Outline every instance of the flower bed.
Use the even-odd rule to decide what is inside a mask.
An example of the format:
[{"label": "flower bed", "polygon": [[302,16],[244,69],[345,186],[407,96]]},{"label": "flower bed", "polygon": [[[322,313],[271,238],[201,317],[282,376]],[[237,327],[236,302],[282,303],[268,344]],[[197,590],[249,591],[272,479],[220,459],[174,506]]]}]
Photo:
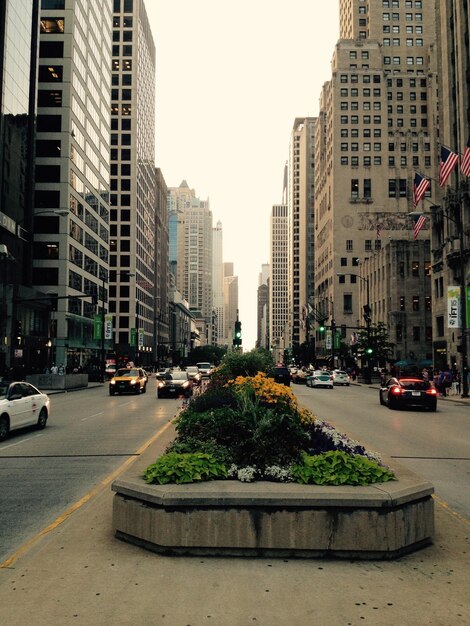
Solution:
[{"label": "flower bed", "polygon": [[395,479],[393,472],[382,464],[377,454],[367,452],[362,445],[337,433],[331,425],[316,419],[310,411],[298,405],[296,397],[290,388],[277,383],[262,371],[250,376],[216,376],[205,392],[189,402],[175,421],[178,436],[168,448],[167,453],[146,469],[144,476],[148,483],[166,484],[173,483],[178,484],[217,479],[237,479],[244,482],[267,480],[279,482],[297,482],[305,484],[366,485]]}]

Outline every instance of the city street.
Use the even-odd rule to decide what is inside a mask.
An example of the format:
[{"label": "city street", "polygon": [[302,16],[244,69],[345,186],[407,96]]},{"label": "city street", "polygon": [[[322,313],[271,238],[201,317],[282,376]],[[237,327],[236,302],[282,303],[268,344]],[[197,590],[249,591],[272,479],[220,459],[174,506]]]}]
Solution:
[{"label": "city street", "polygon": [[301,402],[320,418],[333,424],[337,430],[360,442],[368,448],[392,459],[408,467],[433,484],[438,498],[448,504],[451,509],[470,520],[470,491],[468,486],[470,471],[470,442],[468,438],[468,428],[470,416],[468,404],[439,399],[436,413],[420,410],[391,410],[379,404],[377,388],[365,386],[336,387],[332,390],[308,388],[302,385],[293,385],[293,389]]},{"label": "city street", "polygon": [[[152,377],[146,394],[109,397],[106,386],[73,393],[51,395],[52,413],[48,426],[43,432],[30,429],[14,432],[0,447],[1,496],[0,509],[0,562],[42,529],[59,517],[123,463],[138,453],[139,448],[170,420],[181,405],[181,401],[155,399],[155,381]],[[452,510],[470,520],[470,492],[468,488],[468,476],[470,472],[470,443],[466,436],[469,406],[439,399],[438,412],[412,411],[392,411],[379,405],[377,389],[365,386],[336,387],[332,390],[309,388],[294,384],[293,389],[302,404],[311,409],[319,418],[330,422],[341,432],[385,456],[404,464],[434,484],[437,497]],[[162,452],[172,436],[173,429],[169,427],[160,438]]]},{"label": "city street", "polygon": [[107,385],[77,392],[51,395],[51,414],[46,430],[27,429],[13,432],[8,439],[0,444],[0,562],[37,533],[60,516],[124,462],[135,455],[141,446],[171,420],[182,401],[155,399],[155,378],[150,378],[146,394],[109,397]]}]

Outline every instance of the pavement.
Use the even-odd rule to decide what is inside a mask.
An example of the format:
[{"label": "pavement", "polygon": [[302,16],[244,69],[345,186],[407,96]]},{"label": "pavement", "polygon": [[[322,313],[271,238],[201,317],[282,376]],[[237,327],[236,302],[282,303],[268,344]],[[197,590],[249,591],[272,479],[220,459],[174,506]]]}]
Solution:
[{"label": "pavement", "polygon": [[[242,626],[256,624],[266,626],[352,626],[363,624],[378,626],[454,626],[470,624],[469,582],[470,578],[470,521],[455,513],[436,497],[436,531],[433,545],[393,561],[330,560],[326,559],[185,557],[162,556],[115,539],[112,527],[112,481],[132,463],[137,463],[139,471],[155,460],[173,436],[171,427],[164,430],[140,450],[138,458],[127,461],[79,502],[0,565],[0,625],[5,626],[66,626],[70,624],[88,626],[203,626]],[[457,401],[450,397],[441,401]]]}]

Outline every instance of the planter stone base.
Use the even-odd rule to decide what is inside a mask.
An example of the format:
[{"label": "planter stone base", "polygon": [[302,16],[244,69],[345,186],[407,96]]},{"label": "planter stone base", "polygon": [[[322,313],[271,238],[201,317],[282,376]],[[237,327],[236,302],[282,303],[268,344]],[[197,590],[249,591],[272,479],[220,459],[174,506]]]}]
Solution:
[{"label": "planter stone base", "polygon": [[147,485],[141,477],[131,470],[114,482],[113,527],[117,537],[154,551],[166,554],[302,557],[370,558],[391,559],[431,543],[434,530],[433,486],[405,468],[393,466],[399,480],[365,487],[344,486],[340,487],[312,486],[266,482],[242,483],[235,481],[217,481],[186,485]]}]

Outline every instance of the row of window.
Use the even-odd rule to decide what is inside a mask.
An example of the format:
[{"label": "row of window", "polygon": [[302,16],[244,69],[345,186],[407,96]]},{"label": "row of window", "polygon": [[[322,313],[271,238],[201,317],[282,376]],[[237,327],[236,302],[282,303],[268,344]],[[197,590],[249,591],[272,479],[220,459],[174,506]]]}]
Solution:
[{"label": "row of window", "polygon": [[[420,25],[406,25],[405,30],[407,34],[414,34],[423,35],[423,27]],[[400,32],[400,25],[392,25],[384,24],[382,29],[384,34],[390,34],[388,33],[399,34]]]},{"label": "row of window", "polygon": [[[401,38],[383,38],[383,46],[387,47],[392,46],[401,46]],[[415,46],[420,47],[424,46],[422,38],[406,38],[406,46],[409,47]]]},{"label": "row of window", "polygon": [[[352,110],[359,110],[359,103],[356,101],[340,101],[340,110],[348,110],[349,108]],[[371,101],[363,101],[362,104],[362,110],[371,110],[371,107],[373,107],[373,110],[381,110],[381,102],[379,101],[369,102]]]},{"label": "row of window", "polygon": [[[384,56],[383,61],[384,65],[390,65],[401,66],[401,56],[395,56],[392,57],[388,56]],[[424,57],[420,56],[415,57],[411,56],[406,56],[406,65],[420,65],[420,66],[424,65]]]},{"label": "row of window", "polygon": [[[423,5],[422,0],[414,0],[414,4],[412,0],[405,0],[404,4],[405,8],[411,8],[422,9]],[[382,8],[400,8],[400,0],[382,0]]]},{"label": "row of window", "polygon": [[[400,21],[400,13],[394,12],[390,13],[385,11],[382,15],[383,21]],[[417,12],[415,13],[405,13],[405,21],[418,21],[423,22],[423,14]]]}]

